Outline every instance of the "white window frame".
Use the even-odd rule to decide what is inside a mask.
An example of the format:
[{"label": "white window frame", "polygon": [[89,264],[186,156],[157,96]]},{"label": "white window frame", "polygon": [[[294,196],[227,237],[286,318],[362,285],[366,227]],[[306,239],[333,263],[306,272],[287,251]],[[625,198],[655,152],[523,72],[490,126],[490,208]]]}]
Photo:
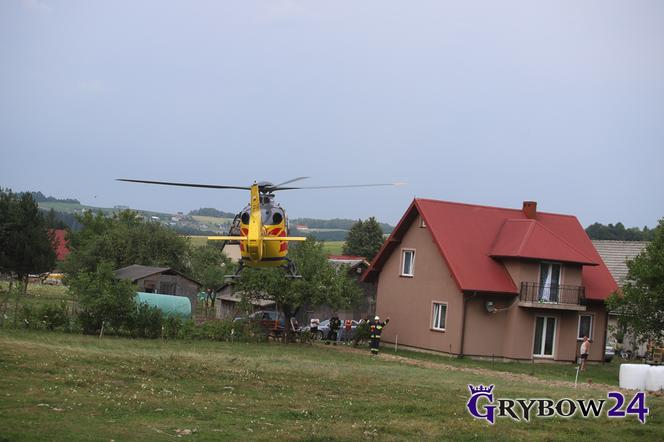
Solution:
[{"label": "white window frame", "polygon": [[590,324],[588,336],[589,340],[592,340],[593,336],[594,320],[594,315],[592,314],[585,313],[583,314],[579,314],[578,318],[577,329],[577,341],[583,341],[583,336],[580,336],[580,332],[581,318],[585,316],[590,317]]},{"label": "white window frame", "polygon": [[[441,301],[432,301],[432,305],[431,318],[432,318],[431,329],[437,331],[446,331],[446,320],[448,309],[448,303]],[[442,318],[444,323],[444,327],[436,327],[436,320],[439,319],[438,323],[440,323],[441,316],[439,309],[438,319],[435,315],[436,311],[436,305],[440,305],[445,307],[445,312]]]},{"label": "white window frame", "polygon": [[423,217],[421,217],[420,220],[419,227],[422,228],[426,228],[426,223]]},{"label": "white window frame", "polygon": [[[402,249],[401,252],[400,276],[409,277],[414,277],[415,254],[416,250],[414,249]],[[412,253],[410,264],[410,273],[406,273],[404,267],[406,262],[405,257],[407,252]]]}]

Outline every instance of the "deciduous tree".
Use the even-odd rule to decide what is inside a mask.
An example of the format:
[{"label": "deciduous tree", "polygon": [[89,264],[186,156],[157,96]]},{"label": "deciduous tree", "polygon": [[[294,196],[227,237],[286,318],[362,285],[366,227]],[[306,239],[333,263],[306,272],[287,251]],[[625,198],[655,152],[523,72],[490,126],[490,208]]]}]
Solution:
[{"label": "deciduous tree", "polygon": [[289,330],[289,323],[291,318],[297,315],[303,305],[316,305],[327,304],[334,308],[341,308],[350,306],[360,295],[360,290],[355,281],[349,278],[346,272],[338,272],[328,261],[322,249],[322,243],[311,238],[292,248],[289,256],[295,264],[299,273],[303,277],[296,279],[288,279],[283,269],[245,269],[235,288],[236,291],[251,299],[267,299],[275,302],[279,310],[283,312],[286,323],[286,330]]},{"label": "deciduous tree", "polygon": [[383,232],[379,224],[374,217],[371,217],[365,221],[359,220],[352,226],[349,232],[345,243],[343,249],[344,254],[364,257],[370,261],[374,258],[384,242]]},{"label": "deciduous tree", "polygon": [[25,294],[29,274],[46,272],[52,270],[55,264],[54,238],[51,232],[47,229],[45,220],[32,196],[28,193],[17,195],[11,192],[0,189],[0,272],[9,274],[22,284],[22,290],[16,292],[16,300],[14,322],[16,322],[20,294]]},{"label": "deciduous tree", "polygon": [[637,339],[642,341],[650,339],[661,342],[664,336],[664,217],[654,230],[653,241],[635,258],[627,263],[629,269],[626,283],[623,287],[622,294],[615,294],[607,300],[608,307],[619,315],[619,323],[633,333]]},{"label": "deciduous tree", "polygon": [[190,241],[157,222],[146,222],[134,211],[122,211],[112,217],[107,217],[100,213],[96,214],[86,213],[78,218],[82,225],[81,229],[68,235],[68,246],[71,252],[68,256],[63,267],[68,276],[80,272],[94,273],[101,262],[109,262],[115,269],[135,264],[169,267],[181,272],[189,273],[190,267],[189,257],[190,253]]}]

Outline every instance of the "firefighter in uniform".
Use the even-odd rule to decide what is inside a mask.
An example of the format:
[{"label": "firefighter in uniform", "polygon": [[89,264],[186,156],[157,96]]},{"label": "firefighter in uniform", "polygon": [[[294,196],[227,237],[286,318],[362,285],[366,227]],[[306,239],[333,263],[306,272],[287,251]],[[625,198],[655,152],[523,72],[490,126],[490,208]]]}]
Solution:
[{"label": "firefighter in uniform", "polygon": [[378,314],[371,323],[370,326],[370,342],[371,354],[376,357],[379,353],[379,348],[382,329],[389,323],[389,318],[386,318],[385,322],[381,322]]},{"label": "firefighter in uniform", "polygon": [[336,315],[330,319],[329,324],[329,330],[325,344],[329,345],[331,341],[335,345],[337,345],[337,334],[342,322],[340,320]]}]

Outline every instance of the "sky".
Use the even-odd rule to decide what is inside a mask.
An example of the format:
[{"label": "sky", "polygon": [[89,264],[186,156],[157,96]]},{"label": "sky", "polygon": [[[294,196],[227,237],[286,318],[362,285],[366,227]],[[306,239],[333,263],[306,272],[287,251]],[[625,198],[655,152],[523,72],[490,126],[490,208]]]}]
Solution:
[{"label": "sky", "polygon": [[291,218],[375,218],[394,225],[415,197],[517,208],[526,200],[538,201],[538,210],[576,215],[584,226],[597,222],[653,227],[664,213],[664,2],[658,1],[298,1],[294,0],[172,1],[7,0],[0,2],[0,186],[17,191],[31,190],[100,207],[123,205],[139,209],[173,212],[208,207],[237,212],[249,199],[244,191],[173,188],[116,182],[124,178],[249,186],[254,180],[278,182],[301,176],[312,177],[301,185],[407,182],[407,187],[286,191],[277,196]]}]

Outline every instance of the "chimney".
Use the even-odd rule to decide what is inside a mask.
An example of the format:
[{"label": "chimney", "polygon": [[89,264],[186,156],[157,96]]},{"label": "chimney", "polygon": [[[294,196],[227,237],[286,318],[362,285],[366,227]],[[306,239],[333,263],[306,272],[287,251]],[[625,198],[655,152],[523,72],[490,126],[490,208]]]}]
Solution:
[{"label": "chimney", "polygon": [[526,217],[530,219],[534,219],[536,218],[537,206],[537,202],[535,201],[524,201],[522,210]]}]

